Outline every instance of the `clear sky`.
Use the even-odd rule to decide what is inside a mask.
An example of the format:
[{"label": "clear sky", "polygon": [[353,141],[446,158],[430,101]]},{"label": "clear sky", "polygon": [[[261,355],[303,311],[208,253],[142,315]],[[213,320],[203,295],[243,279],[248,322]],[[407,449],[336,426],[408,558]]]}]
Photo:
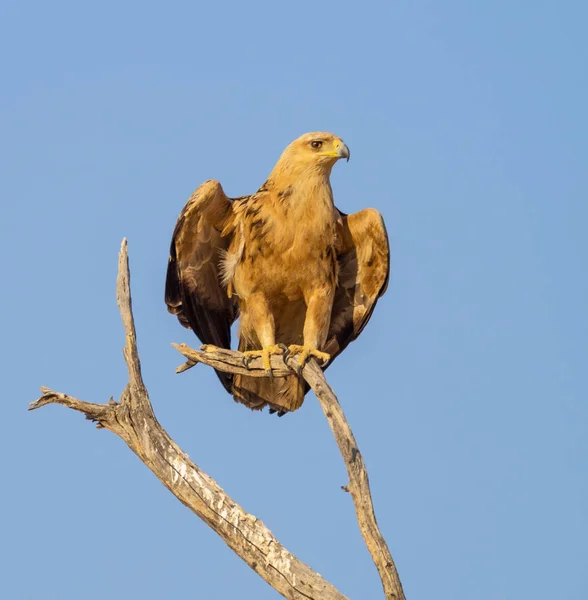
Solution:
[{"label": "clear sky", "polygon": [[121,352],[124,338],[115,300],[116,257],[123,235],[129,240],[134,305],[143,370],[158,419],[180,446],[240,504],[265,522],[286,547],[353,599],[381,598],[380,582],[359,534],[350,497],[340,490],[347,477],[329,428],[312,394],[299,412],[281,419],[234,404],[209,369],[200,367],[178,377],[173,371],[182,361],[169,342],[198,342],[165,311],[163,291],[169,241],[176,218],[193,189],[207,178],[219,179],[230,196],[255,192],[286,145],[305,131],[327,130],[344,138],[353,158],[335,167],[332,179],[337,205],[347,213],[372,205],[385,216],[392,247],[392,280],[367,329],[327,373],[352,425],[368,467],[379,523],[393,553],[409,600],[588,599],[588,342],[588,119],[588,4],[579,1],[251,2],[6,2],[0,9],[0,150],[1,350],[3,401],[0,596],[12,599],[154,599],[179,598],[268,600],[277,596],[196,517],[180,504],[112,433],[96,430],[79,415],[57,406],[26,413],[41,384],[98,403],[120,394],[127,378]]}]

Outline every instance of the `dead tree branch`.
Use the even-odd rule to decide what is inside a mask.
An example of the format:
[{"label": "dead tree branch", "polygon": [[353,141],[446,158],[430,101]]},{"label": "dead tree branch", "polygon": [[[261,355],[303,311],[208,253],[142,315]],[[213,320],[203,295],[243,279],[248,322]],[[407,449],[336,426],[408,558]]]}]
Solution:
[{"label": "dead tree branch", "polygon": [[[59,404],[83,413],[99,427],[107,429],[121,437],[139,458],[175,496],[220,535],[227,545],[282,596],[295,600],[347,600],[340,592],[309,567],[285,549],[262,522],[234,502],[214,480],[200,469],[175,443],[156,420],[141,373],[131,301],[127,243],[123,240],[119,256],[117,284],[117,300],[126,334],[126,343],[123,351],[128,370],[129,381],[117,404],[112,398],[107,404],[93,404],[41,387],[42,396],[29,406],[30,411],[52,403]],[[320,369],[313,360],[304,369],[302,374],[317,395],[342,453],[349,475],[348,489],[353,499],[362,535],[378,569],[387,599],[404,600],[404,595],[392,558],[375,520],[366,469],[354,438],[336,397],[326,381]],[[266,376],[259,358],[245,365],[242,353],[216,349],[212,352],[198,352],[183,345],[173,345],[189,360],[177,370],[183,371],[201,362],[220,370],[254,376]],[[291,357],[272,356],[275,377],[291,374],[296,365]]]},{"label": "dead tree branch", "polygon": [[[337,398],[314,359],[307,363],[302,371],[302,375],[315,393],[327,419],[345,463],[350,483],[343,488],[350,493],[355,507],[359,527],[367,547],[378,570],[387,599],[401,600],[405,598],[397,571],[389,549],[379,529],[375,516],[366,467],[351,429]],[[206,346],[199,352],[185,345],[171,344],[189,360],[177,370],[181,372],[201,362],[222,371],[262,377],[267,376],[259,358],[251,362],[248,368],[244,366],[244,356],[239,352]],[[280,355],[272,355],[271,362],[273,373],[276,377],[290,375],[297,369],[297,358]]]}]

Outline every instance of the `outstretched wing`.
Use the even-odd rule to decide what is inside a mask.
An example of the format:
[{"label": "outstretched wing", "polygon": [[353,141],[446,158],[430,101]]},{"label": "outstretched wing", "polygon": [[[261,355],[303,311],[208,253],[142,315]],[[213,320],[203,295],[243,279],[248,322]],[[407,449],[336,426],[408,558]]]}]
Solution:
[{"label": "outstretched wing", "polygon": [[[239,314],[236,301],[228,297],[227,292],[221,282],[222,275],[221,266],[223,252],[228,248],[232,235],[221,236],[221,232],[232,216],[232,201],[225,194],[219,182],[210,180],[204,183],[196,189],[180,214],[172,236],[165,291],[165,300],[169,312],[176,315],[182,325],[193,330],[203,343],[230,349],[230,327]],[[231,391],[232,375],[216,371],[226,390]]]},{"label": "outstretched wing", "polygon": [[334,359],[338,355],[354,340],[358,337],[369,320],[379,297],[383,295],[387,288],[389,277],[389,246],[387,234],[382,216],[374,209],[366,209],[350,215],[340,212],[341,222],[339,230],[341,248],[338,254],[339,272],[328,337],[324,350],[331,355],[330,365]]}]

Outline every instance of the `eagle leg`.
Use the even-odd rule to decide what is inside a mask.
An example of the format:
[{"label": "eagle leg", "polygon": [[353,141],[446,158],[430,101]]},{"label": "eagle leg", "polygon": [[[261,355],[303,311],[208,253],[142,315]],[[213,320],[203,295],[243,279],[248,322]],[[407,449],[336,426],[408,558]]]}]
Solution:
[{"label": "eagle leg", "polygon": [[316,358],[324,364],[326,364],[331,358],[329,354],[320,351],[312,346],[290,345],[288,348],[289,354],[299,354],[298,361],[298,371],[299,375],[306,362],[312,357]]},{"label": "eagle leg", "polygon": [[282,344],[275,344],[263,348],[260,350],[245,351],[244,354],[247,365],[251,359],[261,357],[262,359],[263,367],[266,373],[270,377],[272,377],[271,363],[270,359],[272,354],[279,355],[284,354],[284,348]]}]

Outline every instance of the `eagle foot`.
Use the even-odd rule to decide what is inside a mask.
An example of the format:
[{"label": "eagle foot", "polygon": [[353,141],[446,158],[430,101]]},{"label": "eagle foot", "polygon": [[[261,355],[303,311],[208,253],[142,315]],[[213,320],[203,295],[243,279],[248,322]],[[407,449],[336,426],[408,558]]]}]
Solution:
[{"label": "eagle foot", "polygon": [[248,368],[251,360],[260,357],[262,358],[263,367],[266,373],[269,377],[273,377],[271,366],[271,354],[280,355],[284,354],[285,350],[283,344],[276,344],[257,350],[247,351],[243,352],[245,359],[245,364]]},{"label": "eagle foot", "polygon": [[298,354],[298,366],[297,371],[300,375],[302,369],[311,357],[318,359],[324,365],[331,359],[330,355],[310,346],[290,345],[288,348],[289,355]]}]

